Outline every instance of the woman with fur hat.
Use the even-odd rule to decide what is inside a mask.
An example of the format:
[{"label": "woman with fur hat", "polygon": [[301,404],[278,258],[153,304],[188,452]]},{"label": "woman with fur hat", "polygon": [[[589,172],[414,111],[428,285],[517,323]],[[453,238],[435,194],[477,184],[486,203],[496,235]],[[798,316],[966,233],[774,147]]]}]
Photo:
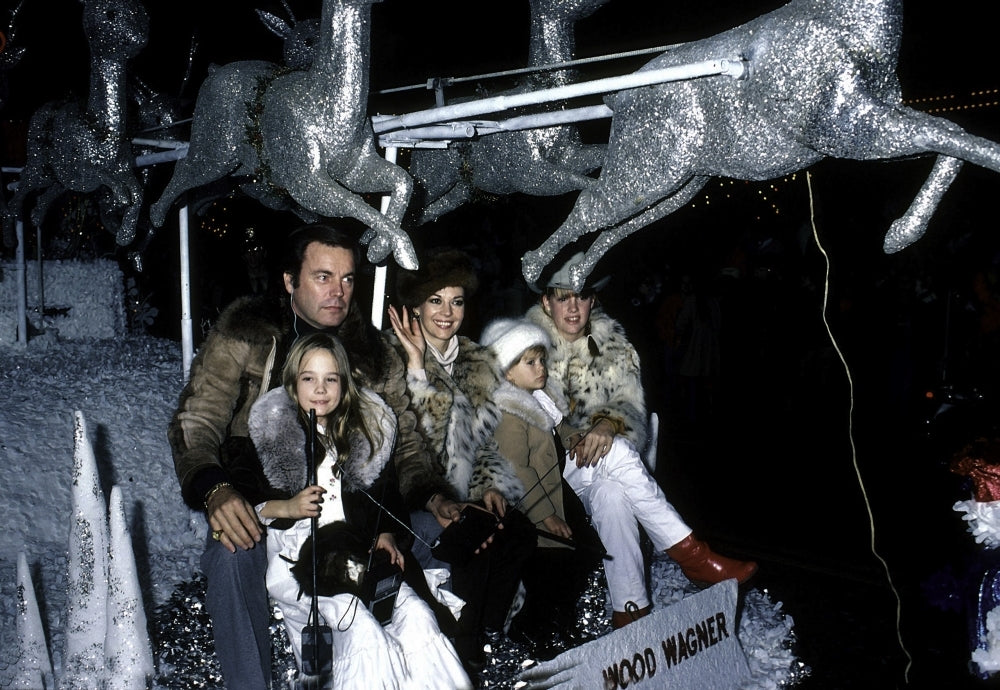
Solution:
[{"label": "woman with fur hat", "polygon": [[[620,324],[605,313],[596,300],[596,292],[608,281],[607,277],[576,291],[570,282],[569,267],[583,257],[578,252],[548,278],[539,303],[527,311],[526,320],[544,329],[551,342],[547,364],[551,388],[568,406],[562,412],[569,426],[584,433],[568,450],[567,477],[592,478],[610,469],[620,440],[626,442],[633,450],[644,451],[648,442],[647,415],[641,379],[639,357]],[[638,539],[619,539],[609,535],[625,536],[636,532],[636,519],[645,526],[649,517],[633,502],[623,483],[603,483],[600,491],[591,491],[588,499],[575,484],[605,543],[619,542],[619,552],[614,554],[614,569],[627,566],[628,572],[621,575],[622,588],[609,583],[613,605],[612,625],[619,628],[652,611],[644,583],[643,559]],[[757,571],[757,563],[734,560],[714,553],[705,543],[697,539],[663,498],[677,520],[653,542],[679,564],[688,579],[707,585],[734,577],[742,584]],[[630,465],[630,479],[647,488],[653,505],[660,505],[662,492],[640,461],[638,468]]]},{"label": "woman with fur hat", "polygon": [[[311,543],[311,518],[317,518],[320,535],[330,535],[329,528],[341,528],[344,538],[336,541],[362,565],[378,554],[405,572],[409,553],[402,547],[408,534],[391,455],[397,432],[395,414],[373,391],[355,385],[343,345],[331,334],[315,333],[296,340],[282,370],[282,386],[262,395],[250,410],[248,424],[253,448],[242,454],[232,479],[253,504],[261,522],[267,525],[267,592],[280,609],[299,669],[303,662],[302,632],[309,620],[311,594],[317,594],[320,617],[333,633],[333,661],[329,688],[365,687],[434,690],[443,684],[461,688],[473,687],[452,645],[439,628],[434,613],[409,584],[401,583],[390,621],[383,627],[360,600],[345,567],[319,569],[315,593],[304,546]],[[309,408],[317,412],[316,483],[310,485],[306,452]],[[317,555],[323,565],[345,556],[325,550]],[[424,574],[417,569],[416,588],[427,590]],[[329,548],[330,538],[319,543]]]},{"label": "woman with fur hat", "polygon": [[[399,272],[397,290],[402,309],[388,308],[396,347],[407,364],[407,383],[412,405],[431,457],[397,464],[401,494],[411,512],[411,526],[431,544],[447,526],[458,521],[465,506],[488,511],[500,519],[500,528],[482,544],[471,561],[451,565],[452,591],[467,602],[460,618],[456,649],[472,667],[481,662],[483,633],[502,631],[521,576],[521,567],[536,546],[534,528],[523,514],[511,507],[524,494],[524,487],[510,464],[498,451],[493,434],[502,414],[492,398],[502,382],[492,352],[458,333],[466,314],[466,303],[479,285],[471,258],[459,249],[441,248],[421,256],[419,270]],[[425,568],[436,564],[418,542],[413,550]]]}]

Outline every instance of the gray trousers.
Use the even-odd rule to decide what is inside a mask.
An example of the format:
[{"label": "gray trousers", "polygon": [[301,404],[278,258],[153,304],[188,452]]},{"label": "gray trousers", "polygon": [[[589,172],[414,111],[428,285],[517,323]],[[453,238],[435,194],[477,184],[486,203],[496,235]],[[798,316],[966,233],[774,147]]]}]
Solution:
[{"label": "gray trousers", "polygon": [[206,608],[211,618],[217,656],[221,666],[225,686],[231,690],[267,690],[271,683],[270,610],[265,578],[267,565],[266,541],[262,541],[250,550],[237,549],[236,553],[230,553],[220,542],[212,540],[210,527],[206,547],[201,559],[201,569],[207,579]]}]

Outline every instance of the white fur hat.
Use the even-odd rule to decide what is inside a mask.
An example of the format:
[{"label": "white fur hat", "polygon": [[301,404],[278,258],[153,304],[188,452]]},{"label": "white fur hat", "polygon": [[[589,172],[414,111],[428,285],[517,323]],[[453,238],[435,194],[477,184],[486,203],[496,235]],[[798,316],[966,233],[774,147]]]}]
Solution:
[{"label": "white fur hat", "polygon": [[518,361],[521,355],[530,347],[537,346],[550,347],[550,338],[544,329],[524,319],[501,318],[493,321],[484,328],[481,335],[480,343],[493,351],[502,369],[507,370]]}]

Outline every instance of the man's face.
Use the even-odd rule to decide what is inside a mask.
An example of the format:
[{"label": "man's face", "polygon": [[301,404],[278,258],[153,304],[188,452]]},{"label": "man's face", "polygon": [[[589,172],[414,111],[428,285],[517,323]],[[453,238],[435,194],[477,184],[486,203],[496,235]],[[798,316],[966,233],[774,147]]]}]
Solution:
[{"label": "man's face", "polygon": [[352,251],[341,247],[331,247],[318,242],[313,242],[306,247],[297,287],[293,285],[292,274],[284,273],[285,288],[291,296],[291,305],[295,314],[317,328],[339,327],[346,318],[353,294],[355,279],[355,268]]}]

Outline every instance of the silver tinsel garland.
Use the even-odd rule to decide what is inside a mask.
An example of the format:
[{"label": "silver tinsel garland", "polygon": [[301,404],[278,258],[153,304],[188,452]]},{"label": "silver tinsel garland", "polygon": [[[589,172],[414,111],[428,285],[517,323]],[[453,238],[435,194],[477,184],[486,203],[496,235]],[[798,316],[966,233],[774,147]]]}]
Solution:
[{"label": "silver tinsel garland", "polygon": [[[151,635],[158,660],[157,689],[183,690],[223,688],[221,670],[215,655],[210,620],[204,604],[206,581],[200,576],[178,586],[169,600],[157,609],[151,620]],[[792,618],[783,612],[781,604],[772,601],[767,591],[752,589],[741,595],[739,630],[738,636],[752,674],[741,687],[745,690],[791,688],[810,676],[811,670],[797,659],[794,649],[796,642]],[[515,690],[521,671],[534,663],[528,649],[501,634],[486,641],[486,666],[474,680],[477,688],[496,690]],[[603,568],[598,568],[589,574],[586,588],[577,605],[578,620],[573,635],[577,645],[608,634],[611,609]],[[651,593],[654,607],[666,607],[700,591],[683,574],[675,563],[663,554],[652,556],[650,571]],[[271,625],[273,683],[276,688],[293,687],[296,674],[294,658],[280,617],[275,613]]]}]

